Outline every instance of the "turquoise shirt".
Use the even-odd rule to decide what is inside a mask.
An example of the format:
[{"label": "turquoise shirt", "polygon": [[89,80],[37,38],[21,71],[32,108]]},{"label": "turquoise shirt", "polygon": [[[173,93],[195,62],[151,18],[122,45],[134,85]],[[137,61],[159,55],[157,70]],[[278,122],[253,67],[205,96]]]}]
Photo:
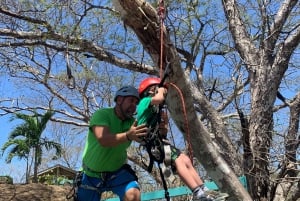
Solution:
[{"label": "turquoise shirt", "polygon": [[151,104],[152,97],[145,97],[140,100],[140,101],[137,108],[137,117],[138,125],[145,124],[149,125],[147,126],[154,125],[155,125],[157,121],[154,118],[153,120],[154,114],[156,114],[158,110],[158,106],[152,105]]},{"label": "turquoise shirt", "polygon": [[[104,126],[109,127],[110,133],[115,134],[128,131],[133,123],[134,122],[134,118],[127,120],[121,121],[123,120],[119,119],[115,113],[113,108],[104,108],[96,111],[92,116],[90,122],[89,129],[85,146],[83,154],[83,165],[96,172],[114,171],[119,169],[122,165],[126,163],[127,157],[127,148],[130,146],[131,142],[125,142],[116,146],[112,147],[103,147],[98,141],[92,131],[92,126]],[[89,176],[94,177],[98,177],[98,175],[88,171],[84,172]]]}]

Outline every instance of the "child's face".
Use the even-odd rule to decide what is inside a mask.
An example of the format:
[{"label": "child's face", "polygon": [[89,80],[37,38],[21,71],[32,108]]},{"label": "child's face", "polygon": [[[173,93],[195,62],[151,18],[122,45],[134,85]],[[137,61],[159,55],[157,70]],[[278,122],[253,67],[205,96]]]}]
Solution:
[{"label": "child's face", "polygon": [[153,85],[149,87],[149,92],[150,96],[154,96],[156,92],[157,86],[159,85]]}]

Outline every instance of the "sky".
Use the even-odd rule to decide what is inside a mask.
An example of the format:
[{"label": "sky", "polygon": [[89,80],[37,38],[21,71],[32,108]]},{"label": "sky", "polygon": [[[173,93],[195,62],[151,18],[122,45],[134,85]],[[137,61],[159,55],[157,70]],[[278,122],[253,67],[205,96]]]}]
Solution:
[{"label": "sky", "polygon": [[[25,172],[25,165],[24,161],[21,161],[16,158],[13,159],[11,164],[7,164],[5,161],[6,155],[7,157],[7,152],[5,152],[3,156],[1,154],[0,159],[0,175],[3,176],[9,175],[13,177],[14,182],[19,183],[20,183]],[[0,117],[1,132],[0,139],[0,146],[1,148],[6,141],[7,141],[9,134],[13,129],[15,125],[13,122],[9,122],[9,117],[7,116],[3,116],[5,117]]]},{"label": "sky", "polygon": [[[9,175],[13,178],[14,183],[20,183],[25,174],[25,168],[26,168],[24,160],[20,160],[17,158],[13,159],[11,164],[6,164],[5,159],[7,155],[7,151],[5,151],[3,157],[1,153],[0,156],[0,176],[4,176]],[[0,123],[1,127],[0,140],[0,147],[1,149],[3,145],[8,139],[9,134],[19,122],[17,121],[10,121],[11,115],[7,115],[3,116],[0,115]],[[12,85],[8,77],[9,76],[1,75],[0,80],[0,100],[1,100],[0,104],[3,104],[2,101],[4,97],[7,97],[17,93],[17,90]]]}]

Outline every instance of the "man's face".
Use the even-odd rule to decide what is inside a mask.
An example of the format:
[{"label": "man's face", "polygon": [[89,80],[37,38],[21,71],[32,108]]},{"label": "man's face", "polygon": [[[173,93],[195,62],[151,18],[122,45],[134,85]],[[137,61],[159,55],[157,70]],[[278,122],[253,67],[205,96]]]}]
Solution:
[{"label": "man's face", "polygon": [[120,109],[125,118],[132,118],[136,111],[136,108],[138,103],[138,99],[136,97],[132,96],[129,96],[125,97],[121,97],[118,99],[118,103],[120,107]]}]

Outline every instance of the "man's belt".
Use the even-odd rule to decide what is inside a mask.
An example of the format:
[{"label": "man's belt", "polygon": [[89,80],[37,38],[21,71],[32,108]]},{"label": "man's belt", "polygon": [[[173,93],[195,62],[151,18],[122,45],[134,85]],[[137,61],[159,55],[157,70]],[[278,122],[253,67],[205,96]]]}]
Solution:
[{"label": "man's belt", "polygon": [[[105,180],[110,176],[111,176],[119,170],[115,171],[96,171],[88,167],[86,164],[82,163],[82,167],[84,171],[87,171],[93,174],[99,175],[98,176],[99,178],[103,180]],[[121,166],[120,170],[122,168]]]}]

